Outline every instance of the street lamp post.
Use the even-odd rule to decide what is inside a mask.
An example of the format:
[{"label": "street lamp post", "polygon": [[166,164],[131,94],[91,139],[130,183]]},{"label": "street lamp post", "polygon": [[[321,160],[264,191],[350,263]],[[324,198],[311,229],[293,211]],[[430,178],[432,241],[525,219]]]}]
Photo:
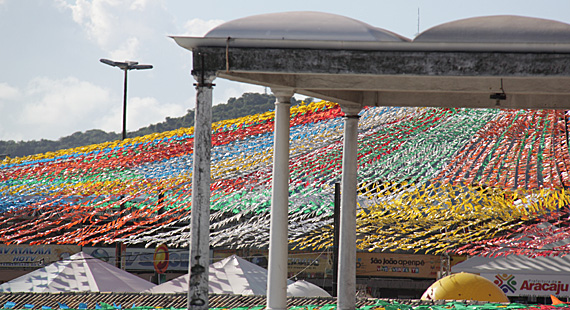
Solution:
[{"label": "street lamp post", "polygon": [[[138,64],[138,62],[130,61],[120,62],[114,61],[107,59],[100,59],[100,62],[115,67],[117,67],[124,71],[123,111],[122,120],[122,140],[126,139],[126,122],[127,100],[127,76],[129,70],[140,70],[151,69],[154,67],[151,65]],[[116,242],[116,247],[115,264],[117,268],[125,269],[125,264],[123,263],[124,257],[123,253],[124,251],[122,242]],[[123,209],[123,205],[121,205],[121,210]]]},{"label": "street lamp post", "polygon": [[123,109],[122,132],[122,139],[124,140],[126,137],[126,118],[127,96],[127,75],[128,71],[133,69],[138,70],[152,69],[154,67],[151,65],[146,65],[138,64],[138,62],[131,61],[119,62],[106,59],[100,59],[100,62],[112,66],[117,67],[124,71],[124,80],[123,103]]}]

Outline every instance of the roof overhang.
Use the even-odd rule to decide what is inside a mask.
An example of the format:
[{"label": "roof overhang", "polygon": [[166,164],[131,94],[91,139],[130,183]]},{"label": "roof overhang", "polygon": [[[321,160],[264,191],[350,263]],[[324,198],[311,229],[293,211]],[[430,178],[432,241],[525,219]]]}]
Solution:
[{"label": "roof overhang", "polygon": [[288,39],[279,40],[271,39],[241,38],[200,37],[178,36],[171,36],[179,46],[189,50],[208,47],[257,48],[310,49],[353,50],[398,51],[467,52],[513,52],[544,53],[570,53],[570,44],[566,43],[562,44],[558,43],[497,43],[453,42],[397,42],[363,41],[300,40]]},{"label": "roof overhang", "polygon": [[[230,80],[277,88],[289,88],[300,94],[333,101],[346,105],[365,106],[405,106],[491,108],[570,109],[570,44],[534,43],[464,43],[325,41],[178,37],[172,37],[179,45],[193,52],[194,75],[203,72]],[[497,100],[490,97],[503,94],[505,98]]]}]

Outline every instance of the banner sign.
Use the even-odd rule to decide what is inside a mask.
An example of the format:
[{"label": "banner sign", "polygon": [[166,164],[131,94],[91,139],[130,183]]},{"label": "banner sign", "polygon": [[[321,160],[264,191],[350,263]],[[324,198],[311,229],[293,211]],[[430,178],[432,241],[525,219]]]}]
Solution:
[{"label": "banner sign", "polygon": [[80,251],[81,250],[80,246],[68,245],[8,245],[0,244],[0,267],[41,267],[66,258]]},{"label": "banner sign", "polygon": [[440,257],[433,255],[394,254],[390,253],[366,253],[358,252],[357,257],[356,276],[396,277],[429,278],[436,278],[439,270],[440,272]]},{"label": "banner sign", "polygon": [[[295,251],[288,251],[288,277],[299,275],[305,277],[311,278],[322,277],[328,277],[332,276],[332,257],[326,253],[311,253]],[[213,255],[214,263],[235,254],[257,265],[267,269],[268,267],[268,250],[259,250],[251,249],[246,252],[233,250],[214,250]]]},{"label": "banner sign", "polygon": [[508,296],[534,296],[536,297],[543,296],[547,297],[554,294],[557,297],[570,297],[569,287],[570,283],[570,277],[561,275],[538,275],[516,274],[479,274],[483,277],[493,282]]},{"label": "banner sign", "polygon": [[[387,253],[381,253],[357,252],[356,272],[356,276],[393,277],[418,278],[437,278],[437,275],[440,270],[440,256],[432,255],[399,254]],[[331,277],[333,267],[332,258],[332,253],[328,252],[322,253],[310,253],[294,251],[289,251],[288,256],[288,277],[299,275],[310,278]],[[243,257],[267,269],[267,250],[249,250],[248,254],[240,253]],[[238,252],[234,250],[214,250],[213,257],[215,262]],[[453,264],[461,261],[461,257],[454,257]]]},{"label": "banner sign", "polygon": [[331,277],[333,265],[332,262],[332,255],[325,253],[305,253],[291,252],[290,250],[288,258],[288,272],[289,276],[298,275],[303,275],[310,278]]},{"label": "banner sign", "polygon": [[[125,256],[126,266],[126,270],[145,270],[154,271],[154,258],[155,248],[133,248],[127,247]],[[188,249],[169,249],[168,252],[169,259],[166,271],[181,271],[188,272],[188,267],[189,253]],[[115,264],[115,247],[83,247],[84,252],[92,256],[100,259],[113,265]]]}]

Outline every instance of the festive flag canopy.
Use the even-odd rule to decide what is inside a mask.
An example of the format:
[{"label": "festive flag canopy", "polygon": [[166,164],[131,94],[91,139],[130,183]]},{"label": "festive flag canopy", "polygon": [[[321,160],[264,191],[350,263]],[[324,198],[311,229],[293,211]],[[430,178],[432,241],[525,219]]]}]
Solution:
[{"label": "festive flag canopy", "polygon": [[[556,243],[569,235],[568,214],[570,161],[566,110],[550,110],[460,109],[371,107],[360,112],[358,150],[358,247],[367,250],[401,250],[432,253],[449,252],[468,254],[521,253],[531,255],[560,255],[569,250],[568,246]],[[101,244],[119,241],[150,246],[161,243],[174,247],[187,245],[190,226],[193,128],[183,128],[174,131],[20,158],[6,158],[0,164],[0,242],[40,244]],[[274,112],[270,112],[215,123],[212,127],[211,244],[214,248],[266,247],[269,239],[269,217],[271,194],[273,131]],[[289,237],[295,248],[323,249],[332,245],[332,216],[334,183],[340,182],[342,149],[343,114],[337,104],[322,101],[291,107]]]}]

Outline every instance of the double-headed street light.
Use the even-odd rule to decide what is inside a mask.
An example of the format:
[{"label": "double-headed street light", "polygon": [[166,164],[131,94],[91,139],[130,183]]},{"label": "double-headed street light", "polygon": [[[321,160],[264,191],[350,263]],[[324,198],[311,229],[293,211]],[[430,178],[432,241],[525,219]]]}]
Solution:
[{"label": "double-headed street light", "polygon": [[[100,62],[112,66],[117,67],[124,71],[124,81],[123,104],[123,109],[122,132],[122,140],[126,139],[126,120],[127,98],[127,75],[128,71],[133,69],[138,70],[151,69],[154,67],[151,65],[139,65],[138,62],[130,61],[120,62],[114,61],[107,59],[100,59]],[[125,249],[123,246],[122,242],[116,242],[116,254],[115,258],[117,267],[125,270]],[[120,206],[121,210],[123,209],[123,205]]]},{"label": "double-headed street light", "polygon": [[107,59],[100,59],[100,62],[112,66],[117,67],[124,71],[124,81],[123,104],[123,111],[122,134],[123,141],[126,137],[126,119],[127,97],[127,75],[128,71],[133,69],[138,70],[152,69],[154,67],[151,65],[138,64],[138,62],[130,61],[120,62],[114,61]]}]

